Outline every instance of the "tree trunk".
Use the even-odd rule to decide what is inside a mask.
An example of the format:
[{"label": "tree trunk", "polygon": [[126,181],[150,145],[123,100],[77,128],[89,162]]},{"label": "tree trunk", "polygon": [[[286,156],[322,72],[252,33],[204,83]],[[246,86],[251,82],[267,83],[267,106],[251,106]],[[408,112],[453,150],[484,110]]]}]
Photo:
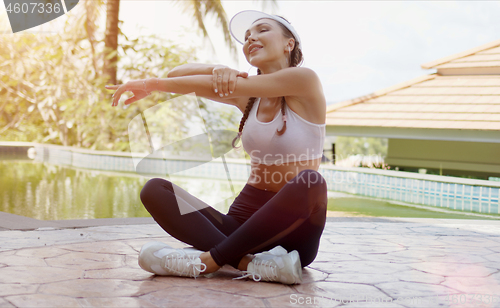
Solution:
[{"label": "tree trunk", "polygon": [[107,13],[106,19],[105,42],[105,50],[104,55],[105,55],[103,72],[109,79],[107,83],[112,84],[116,84],[117,78],[117,65],[118,57],[116,54],[108,60],[107,57],[110,53],[117,51],[118,45],[118,34],[119,32],[118,23],[120,0],[107,0],[106,15]]}]

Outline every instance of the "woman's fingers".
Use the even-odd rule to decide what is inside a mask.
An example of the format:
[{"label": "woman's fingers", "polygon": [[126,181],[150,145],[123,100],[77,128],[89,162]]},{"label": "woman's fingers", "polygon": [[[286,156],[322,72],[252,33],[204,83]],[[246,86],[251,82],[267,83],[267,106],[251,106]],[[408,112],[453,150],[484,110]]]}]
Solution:
[{"label": "woman's fingers", "polygon": [[237,82],[237,78],[240,77],[246,78],[248,77],[248,73],[246,72],[240,72],[236,70],[231,70],[231,73],[228,82],[228,88],[229,94],[232,94],[236,87]]},{"label": "woman's fingers", "polygon": [[217,77],[217,87],[219,96],[222,97],[224,96],[223,79],[224,72],[222,71],[223,72],[218,72]]},{"label": "woman's fingers", "polygon": [[120,101],[121,96],[126,90],[125,86],[123,85],[121,85],[117,90],[114,95],[114,106],[117,106],[119,103],[119,99]]},{"label": "woman's fingers", "polygon": [[247,72],[240,72],[235,70],[228,67],[222,66],[220,67],[215,67],[212,72],[212,80],[214,92],[218,94],[221,97],[229,96],[235,89],[237,81],[237,77],[241,77],[245,78],[249,76]]},{"label": "woman's fingers", "polygon": [[248,72],[242,72],[244,71],[240,72],[239,72],[237,76],[237,77],[241,77],[246,78],[248,77]]},{"label": "woman's fingers", "polygon": [[105,88],[109,90],[117,90],[112,96],[112,106],[117,106],[118,103],[121,95],[121,92],[119,91],[119,87],[120,89],[121,85],[105,85]]},{"label": "woman's fingers", "polygon": [[229,94],[232,94],[235,89],[237,76],[237,72],[233,70],[229,76],[228,85],[228,90]]},{"label": "woman's fingers", "polygon": [[213,89],[216,94],[218,93],[217,82],[217,74],[215,69],[213,70],[212,79],[213,85]]},{"label": "woman's fingers", "polygon": [[133,93],[133,96],[125,100],[124,105],[128,105],[136,101],[148,96],[148,93],[143,90],[143,83],[140,81],[129,81],[128,83],[120,85],[106,85],[105,88],[112,90],[116,90],[112,97],[112,105],[113,107],[118,105],[121,96],[124,92],[129,91]]},{"label": "woman's fingers", "polygon": [[125,100],[124,104],[127,105],[131,104],[136,101],[141,99],[147,96],[145,93],[143,94],[136,94],[132,97],[131,97],[126,100]]},{"label": "woman's fingers", "polygon": [[225,71],[222,80],[222,88],[224,96],[228,96],[229,94],[229,84],[231,76],[231,71]]}]

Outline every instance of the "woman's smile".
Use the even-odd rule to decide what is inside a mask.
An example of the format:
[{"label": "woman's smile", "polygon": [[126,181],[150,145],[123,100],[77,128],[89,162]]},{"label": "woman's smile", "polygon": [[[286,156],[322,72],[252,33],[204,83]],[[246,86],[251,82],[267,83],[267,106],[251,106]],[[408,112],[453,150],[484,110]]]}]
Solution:
[{"label": "woman's smile", "polygon": [[251,54],[264,47],[262,46],[257,44],[253,44],[249,46],[249,53]]}]

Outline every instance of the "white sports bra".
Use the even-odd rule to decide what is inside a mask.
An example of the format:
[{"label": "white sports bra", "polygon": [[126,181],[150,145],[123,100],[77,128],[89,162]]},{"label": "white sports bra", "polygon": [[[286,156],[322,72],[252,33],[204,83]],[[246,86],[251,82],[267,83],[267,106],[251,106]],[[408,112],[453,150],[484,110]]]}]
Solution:
[{"label": "white sports bra", "polygon": [[275,132],[283,127],[283,121],[281,115],[281,108],[272,121],[268,122],[262,122],[257,119],[257,113],[259,106],[260,98],[257,98],[250,112],[243,129],[241,138],[244,149],[250,155],[252,163],[256,163],[268,165],[277,165],[285,163],[310,160],[322,157],[326,124],[316,124],[305,120],[285,105],[285,112],[287,124],[287,128],[283,135],[280,136]]}]

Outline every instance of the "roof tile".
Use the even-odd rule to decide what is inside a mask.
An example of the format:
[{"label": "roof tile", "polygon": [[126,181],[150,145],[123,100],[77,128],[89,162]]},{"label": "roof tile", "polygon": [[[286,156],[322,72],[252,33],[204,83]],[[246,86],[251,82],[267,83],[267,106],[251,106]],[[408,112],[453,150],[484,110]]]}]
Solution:
[{"label": "roof tile", "polygon": [[[336,104],[328,109],[327,118],[328,125],[356,126],[376,126],[414,128],[447,129],[500,130],[500,75],[485,75],[449,75],[443,76],[436,74],[419,77],[404,83],[375,92],[370,95]],[[428,63],[424,66],[437,68],[446,67],[455,67],[500,66],[500,39],[465,52]]]}]

